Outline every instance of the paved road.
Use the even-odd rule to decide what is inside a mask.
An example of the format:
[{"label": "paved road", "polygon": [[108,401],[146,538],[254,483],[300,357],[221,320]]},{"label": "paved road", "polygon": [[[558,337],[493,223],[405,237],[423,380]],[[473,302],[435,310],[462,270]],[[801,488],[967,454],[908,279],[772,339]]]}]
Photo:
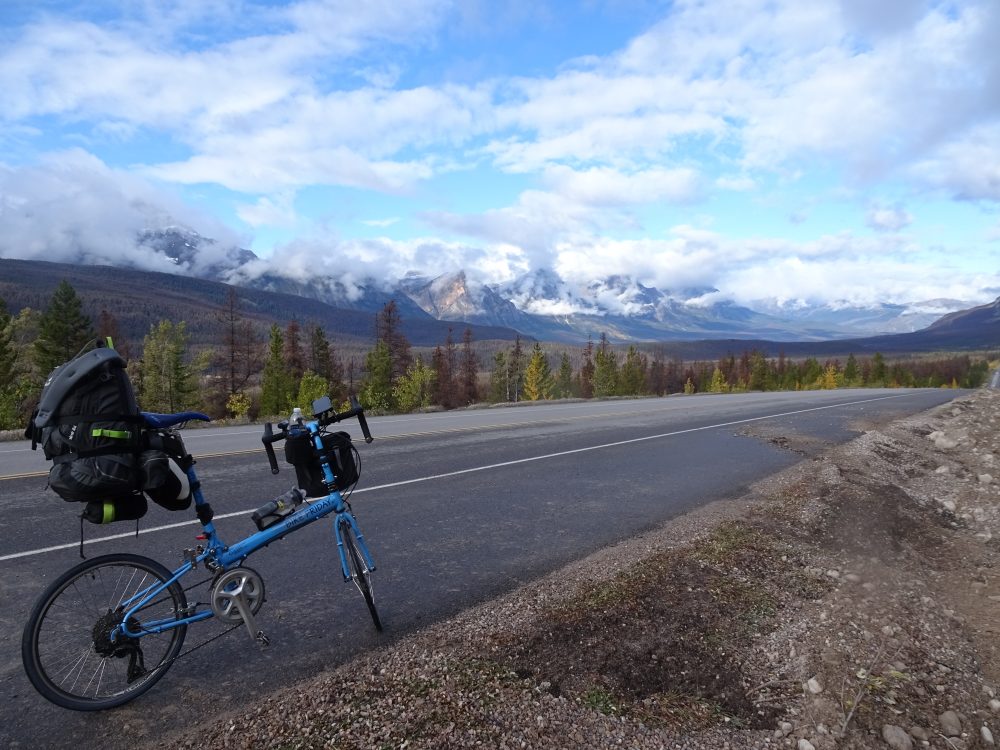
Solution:
[{"label": "paved road", "polygon": [[[387,633],[377,636],[370,627],[362,600],[339,580],[326,522],[320,522],[255,555],[249,562],[265,577],[269,599],[259,617],[273,644],[262,653],[238,630],[178,664],[149,694],[127,706],[105,714],[83,715],[54,708],[35,693],[21,672],[19,634],[34,599],[49,580],[78,561],[76,509],[45,490],[43,477],[0,479],[0,565],[3,608],[0,612],[0,746],[121,748],[141,732],[148,736],[266,698],[301,679],[533,579],[572,560],[643,531],[700,504],[742,492],[749,483],[801,460],[800,455],[743,434],[749,428],[816,438],[826,444],[842,442],[874,422],[927,409],[963,393],[949,390],[840,391],[727,395],[567,404],[371,420],[377,441],[361,447],[363,479],[353,503],[377,557],[376,591]],[[287,489],[294,474],[270,475],[262,451],[224,456],[213,454],[260,439],[255,430],[234,429],[187,433],[206,492],[218,512],[220,533],[231,539],[252,532],[249,514],[255,506]],[[170,564],[192,543],[197,526],[153,506],[137,538],[125,528],[86,528],[89,556],[106,551],[136,551]],[[18,462],[38,455],[12,451],[0,456],[0,474],[26,473]],[[186,646],[197,644],[199,628],[191,629]]]}]

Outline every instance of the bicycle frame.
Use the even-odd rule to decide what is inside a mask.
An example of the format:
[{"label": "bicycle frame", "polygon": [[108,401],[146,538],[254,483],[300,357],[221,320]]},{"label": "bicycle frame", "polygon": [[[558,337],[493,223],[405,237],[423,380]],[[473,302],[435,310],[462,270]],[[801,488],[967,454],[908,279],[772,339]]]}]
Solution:
[{"label": "bicycle frame", "polygon": [[[369,571],[375,571],[375,565],[356,521],[339,491],[334,490],[325,497],[308,503],[306,507],[297,510],[284,519],[229,546],[222,541],[211,520],[202,522],[206,544],[199,553],[176,569],[169,580],[144,589],[121,603],[127,610],[120,625],[112,636],[113,641],[119,633],[131,638],[138,638],[147,634],[156,634],[212,618],[215,613],[210,609],[202,612],[186,613],[184,617],[145,622],[140,630],[133,632],[128,627],[129,620],[164,591],[200,564],[205,564],[212,570],[224,571],[239,565],[250,555],[274,541],[332,513],[336,514],[334,518],[334,531],[345,583],[352,579],[346,558],[341,531],[341,520],[346,521],[357,541]],[[320,457],[320,462],[328,488],[333,486],[335,477],[324,454],[319,428],[316,422],[308,422],[303,426],[308,430]],[[205,500],[192,464],[187,470],[196,510],[208,508]]]}]

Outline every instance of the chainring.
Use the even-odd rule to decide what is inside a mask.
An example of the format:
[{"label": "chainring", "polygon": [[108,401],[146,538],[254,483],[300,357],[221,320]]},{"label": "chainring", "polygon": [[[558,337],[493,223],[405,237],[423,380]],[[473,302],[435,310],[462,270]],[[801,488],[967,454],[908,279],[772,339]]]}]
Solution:
[{"label": "chainring", "polygon": [[257,615],[265,600],[265,592],[263,580],[255,570],[247,567],[237,567],[219,575],[213,583],[211,591],[211,605],[214,615],[223,623],[234,625],[243,623],[243,617],[233,600],[241,594],[249,607],[251,614]]}]

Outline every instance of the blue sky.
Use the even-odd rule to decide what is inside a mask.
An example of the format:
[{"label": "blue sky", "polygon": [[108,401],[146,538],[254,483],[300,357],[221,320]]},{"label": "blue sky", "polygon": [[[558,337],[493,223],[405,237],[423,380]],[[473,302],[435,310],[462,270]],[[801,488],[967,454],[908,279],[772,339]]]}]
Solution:
[{"label": "blue sky", "polygon": [[5,0],[0,5],[0,256],[64,260],[84,249],[91,260],[163,265],[134,244],[136,231],[174,223],[254,250],[264,259],[257,270],[395,278],[412,269],[430,275],[462,268],[477,282],[505,282],[538,268],[552,268],[571,284],[619,273],[665,289],[715,287],[718,297],[749,304],[913,302],[944,297],[977,304],[1000,296],[1000,4],[990,0],[810,0],[507,2],[413,0],[264,2],[259,0]]}]

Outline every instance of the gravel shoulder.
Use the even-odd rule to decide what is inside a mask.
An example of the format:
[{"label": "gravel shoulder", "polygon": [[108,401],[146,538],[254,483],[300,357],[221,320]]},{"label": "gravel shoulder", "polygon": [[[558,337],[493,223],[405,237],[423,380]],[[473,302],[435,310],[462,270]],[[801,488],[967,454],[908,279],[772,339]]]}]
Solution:
[{"label": "gravel shoulder", "polygon": [[586,748],[620,746],[634,748],[949,748],[993,747],[1000,735],[1000,517],[1000,391],[984,389],[928,412],[886,425],[859,425],[860,438],[829,451],[757,425],[750,436],[802,453],[803,462],[754,486],[746,496],[700,509],[642,536],[610,547],[512,592],[241,711],[154,741],[146,747],[281,748]]}]

